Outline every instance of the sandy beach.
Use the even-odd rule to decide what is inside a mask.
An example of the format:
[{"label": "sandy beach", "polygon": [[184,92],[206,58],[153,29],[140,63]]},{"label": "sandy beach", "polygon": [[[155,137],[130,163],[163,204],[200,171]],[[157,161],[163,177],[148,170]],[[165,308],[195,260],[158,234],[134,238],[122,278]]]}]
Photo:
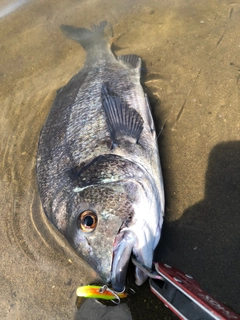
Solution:
[{"label": "sandy beach", "polygon": [[[113,48],[116,55],[133,53],[139,55],[144,61],[142,82],[151,102],[157,133],[166,193],[166,211],[161,240],[155,254],[155,260],[163,261],[193,276],[207,292],[240,314],[240,253],[240,139],[240,1],[174,1],[137,0],[110,1],[48,0],[34,1],[0,1],[0,26],[1,51],[0,77],[1,87],[0,136],[1,159],[0,164],[0,198],[1,206],[0,225],[1,229],[0,238],[1,265],[0,270],[0,318],[5,319],[74,319],[76,312],[76,287],[97,281],[98,277],[73,251],[63,238],[48,222],[41,207],[36,180],[36,156],[39,134],[50,109],[57,89],[66,84],[69,80],[84,64],[85,52],[78,44],[68,39],[61,32],[59,27],[62,23],[86,28],[106,19],[112,27],[115,40]],[[172,319],[171,313],[151,292],[147,282],[126,302],[134,319]]]}]

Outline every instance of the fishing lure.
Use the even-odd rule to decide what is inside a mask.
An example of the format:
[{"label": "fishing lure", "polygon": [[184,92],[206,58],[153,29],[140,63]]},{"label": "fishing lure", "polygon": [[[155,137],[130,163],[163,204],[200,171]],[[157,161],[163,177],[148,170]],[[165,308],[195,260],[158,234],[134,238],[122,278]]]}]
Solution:
[{"label": "fishing lure", "polygon": [[111,300],[113,303],[118,304],[120,303],[120,299],[122,298],[126,298],[127,297],[127,293],[123,292],[119,293],[120,292],[116,292],[109,288],[108,287],[107,285],[99,286],[92,285],[88,285],[86,286],[78,287],[76,293],[78,297],[91,298],[109,300]]}]

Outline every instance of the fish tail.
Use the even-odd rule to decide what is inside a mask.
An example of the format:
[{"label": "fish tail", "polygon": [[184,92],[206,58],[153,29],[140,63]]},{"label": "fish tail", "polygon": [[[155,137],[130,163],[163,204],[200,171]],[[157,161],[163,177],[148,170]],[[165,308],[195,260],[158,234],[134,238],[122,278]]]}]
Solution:
[{"label": "fish tail", "polygon": [[99,25],[93,25],[90,29],[82,28],[78,28],[73,26],[65,25],[61,25],[60,27],[63,33],[68,37],[80,43],[81,45],[86,51],[94,45],[97,45],[106,46],[107,44],[105,33],[105,27],[107,26],[107,22],[106,21],[102,21]]}]

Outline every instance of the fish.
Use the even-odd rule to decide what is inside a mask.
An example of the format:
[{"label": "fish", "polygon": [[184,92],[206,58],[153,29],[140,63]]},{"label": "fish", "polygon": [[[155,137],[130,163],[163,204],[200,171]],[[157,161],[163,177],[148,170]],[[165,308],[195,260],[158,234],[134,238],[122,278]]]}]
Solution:
[{"label": "fish", "polygon": [[[77,74],[72,77],[68,83],[57,91],[55,99],[39,136],[37,156],[37,180],[42,207],[48,219],[65,238],[80,257],[86,261],[99,275],[104,283],[110,284],[117,293],[125,289],[128,265],[132,255],[140,262],[148,267],[152,267],[153,253],[160,239],[164,214],[164,187],[155,127],[148,98],[140,82],[141,70],[141,58],[134,54],[115,56],[111,48],[111,40],[106,30],[107,22],[104,21],[88,29],[65,25],[60,28],[66,36],[78,42],[86,52],[86,59],[84,65]],[[137,285],[141,285],[148,277],[136,266],[135,271],[135,280]]]}]

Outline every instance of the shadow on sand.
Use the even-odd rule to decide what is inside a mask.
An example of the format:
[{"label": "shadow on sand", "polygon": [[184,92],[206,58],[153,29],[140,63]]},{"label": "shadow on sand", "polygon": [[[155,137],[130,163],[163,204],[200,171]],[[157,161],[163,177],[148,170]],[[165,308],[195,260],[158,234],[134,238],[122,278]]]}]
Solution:
[{"label": "shadow on sand", "polygon": [[163,231],[162,238],[156,252],[159,261],[161,260],[178,268],[183,271],[192,275],[201,285],[206,291],[220,301],[226,304],[240,314],[240,212],[240,141],[230,141],[232,142],[221,143],[215,146],[210,153],[206,175],[205,198],[186,210],[178,221],[170,222],[166,221],[163,227]]}]

